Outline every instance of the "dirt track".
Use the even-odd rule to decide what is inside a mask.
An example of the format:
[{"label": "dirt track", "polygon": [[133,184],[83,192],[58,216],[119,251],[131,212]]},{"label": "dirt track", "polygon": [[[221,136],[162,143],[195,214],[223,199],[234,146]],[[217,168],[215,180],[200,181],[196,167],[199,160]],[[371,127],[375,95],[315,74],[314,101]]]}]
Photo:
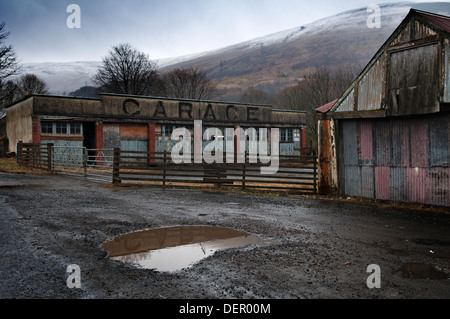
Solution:
[{"label": "dirt track", "polygon": [[[205,192],[197,190],[166,190],[151,188],[115,188],[68,177],[0,173],[0,233],[1,245],[0,282],[0,298],[175,298],[179,299],[266,298],[280,299],[303,298],[450,298],[450,280],[409,278],[403,275],[403,266],[408,263],[429,264],[439,271],[450,272],[450,214],[416,211],[316,198],[268,196]],[[267,243],[262,247],[252,246],[221,251],[190,268],[174,273],[164,273],[143,269],[108,259],[106,252],[101,249],[102,243],[122,234],[142,229],[175,225],[209,225],[232,228],[259,236]],[[381,270],[381,288],[368,289],[366,267],[371,264],[378,264]],[[81,288],[67,288],[67,269],[69,264],[79,264],[81,272]]]}]

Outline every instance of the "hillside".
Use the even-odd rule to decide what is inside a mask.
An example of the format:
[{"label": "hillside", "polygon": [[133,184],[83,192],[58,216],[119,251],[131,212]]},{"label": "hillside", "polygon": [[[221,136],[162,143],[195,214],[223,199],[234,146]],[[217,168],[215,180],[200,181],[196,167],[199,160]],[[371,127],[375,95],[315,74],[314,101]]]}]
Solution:
[{"label": "hillside", "polygon": [[[177,67],[197,67],[205,71],[216,81],[221,92],[220,100],[238,100],[248,87],[254,86],[274,95],[287,85],[292,85],[316,67],[327,66],[334,68],[345,66],[363,67],[370,59],[407,14],[411,7],[421,10],[450,15],[450,2],[426,3],[404,3],[381,5],[381,29],[371,29],[367,27],[368,12],[366,7],[344,12],[306,25],[262,37],[217,50],[163,60],[159,61],[160,72]],[[22,73],[33,73],[45,80],[53,94],[67,94],[89,84],[100,62],[90,62],[54,63],[43,63],[23,64]]]},{"label": "hillside", "polygon": [[[407,14],[412,6],[408,3],[390,4],[381,6],[381,29],[371,29],[367,27],[367,20],[370,14],[365,7],[349,11],[303,26],[256,39],[219,50],[210,52],[194,59],[164,67],[162,71],[176,67],[194,66],[204,70],[218,82],[218,86],[222,93],[221,99],[228,100],[238,100],[242,94],[248,87],[253,86],[273,94],[285,87],[296,83],[306,74],[317,67],[325,66],[335,68],[346,66],[363,67],[372,57],[378,49],[386,40]],[[424,3],[412,5],[417,9],[450,15],[450,3]]]}]

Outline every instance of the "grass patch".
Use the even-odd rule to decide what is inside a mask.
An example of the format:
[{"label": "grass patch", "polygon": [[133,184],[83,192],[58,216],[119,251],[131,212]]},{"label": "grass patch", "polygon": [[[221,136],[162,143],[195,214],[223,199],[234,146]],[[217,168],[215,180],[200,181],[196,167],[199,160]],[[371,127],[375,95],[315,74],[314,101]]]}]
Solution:
[{"label": "grass patch", "polygon": [[51,174],[51,173],[45,170],[40,169],[31,167],[24,166],[20,166],[17,162],[16,158],[15,157],[13,158],[0,158],[0,172],[14,173],[21,174],[30,174],[43,175],[47,175]]}]

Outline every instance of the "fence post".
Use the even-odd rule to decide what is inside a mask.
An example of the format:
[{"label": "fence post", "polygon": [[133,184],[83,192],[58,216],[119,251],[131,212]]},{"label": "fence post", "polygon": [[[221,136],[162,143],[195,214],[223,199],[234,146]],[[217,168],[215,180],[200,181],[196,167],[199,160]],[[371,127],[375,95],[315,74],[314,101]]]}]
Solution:
[{"label": "fence post", "polygon": [[39,144],[33,143],[31,147],[32,151],[32,158],[33,163],[32,167],[35,168],[39,168]]},{"label": "fence post", "polygon": [[165,187],[166,183],[166,170],[167,154],[167,150],[164,150],[163,159],[163,187]]},{"label": "fence post", "polygon": [[22,155],[23,155],[22,152],[22,143],[24,142],[20,141],[17,144],[17,162],[19,165],[23,165],[22,164],[21,162],[23,158]]},{"label": "fence post", "polygon": [[83,163],[84,175],[85,179],[87,176],[87,172],[88,156],[88,152],[86,147],[83,147]]},{"label": "fence post", "polygon": [[218,184],[216,184],[219,189],[221,186],[221,172],[219,166],[217,166],[216,169],[216,183]]},{"label": "fence post", "polygon": [[121,153],[120,148],[114,148],[113,167],[113,184],[116,185],[121,183],[120,176],[120,157]]},{"label": "fence post", "polygon": [[53,149],[53,145],[52,143],[48,143],[47,146],[48,159],[47,166],[48,171],[52,172],[52,164],[53,158],[52,153]]},{"label": "fence post", "polygon": [[317,159],[315,156],[313,160],[314,162],[314,173],[313,171],[314,177],[314,194],[317,194],[317,170],[316,172],[317,168]]},{"label": "fence post", "polygon": [[246,156],[247,152],[245,150],[244,155],[244,162],[242,168],[242,189],[245,190],[245,185],[246,169]]}]

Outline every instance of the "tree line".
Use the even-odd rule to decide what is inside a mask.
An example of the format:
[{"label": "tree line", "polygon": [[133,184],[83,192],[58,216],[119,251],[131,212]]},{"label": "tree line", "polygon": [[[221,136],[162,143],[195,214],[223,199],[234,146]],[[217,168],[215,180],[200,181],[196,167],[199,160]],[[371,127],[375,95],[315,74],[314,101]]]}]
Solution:
[{"label": "tree line", "polygon": [[317,150],[317,121],[318,121],[316,109],[340,97],[351,84],[354,80],[360,71],[360,67],[352,66],[347,66],[334,70],[329,67],[322,67],[314,69],[311,73],[304,75],[302,79],[296,84],[285,88],[279,93],[272,97],[267,93],[251,86],[241,97],[241,102],[247,103],[270,104],[282,109],[305,111],[306,115],[307,140],[308,146]]},{"label": "tree line", "polygon": [[[220,95],[216,83],[208,77],[207,73],[197,68],[176,68],[160,74],[157,69],[157,63],[151,60],[147,54],[139,51],[127,43],[114,46],[103,59],[93,80],[94,86],[80,88],[69,95],[89,97],[97,96],[101,93],[109,93],[144,96],[156,96],[174,98],[200,100],[218,99]],[[315,109],[341,96],[352,82],[360,70],[355,67],[349,67],[333,70],[328,67],[320,67],[307,74],[296,84],[285,88],[275,96],[271,96],[264,91],[250,86],[242,95],[239,102],[259,104],[270,104],[277,108],[294,110],[307,111],[307,138],[309,146],[316,148],[317,142],[317,117]],[[46,83],[33,74],[26,74],[14,81],[6,79],[17,74],[20,69],[16,55],[11,45],[6,45],[5,41],[11,33],[4,31],[5,22],[0,24],[0,109],[29,94],[48,94],[48,88]]]},{"label": "tree line", "polygon": [[[161,74],[157,71],[157,63],[151,60],[148,55],[133,48],[130,44],[124,43],[113,47],[103,59],[93,79],[94,86],[81,88],[70,95],[77,96],[94,97],[102,93],[109,93],[146,96],[157,96],[173,98],[203,100],[212,99],[217,96],[217,84],[209,78],[205,72],[196,68],[177,68]],[[5,31],[5,23],[0,23],[0,110],[29,94],[49,94],[48,85],[34,74],[25,74],[13,81],[7,78],[19,74],[20,68],[16,55],[11,45],[6,45],[5,41],[11,33]]]}]

